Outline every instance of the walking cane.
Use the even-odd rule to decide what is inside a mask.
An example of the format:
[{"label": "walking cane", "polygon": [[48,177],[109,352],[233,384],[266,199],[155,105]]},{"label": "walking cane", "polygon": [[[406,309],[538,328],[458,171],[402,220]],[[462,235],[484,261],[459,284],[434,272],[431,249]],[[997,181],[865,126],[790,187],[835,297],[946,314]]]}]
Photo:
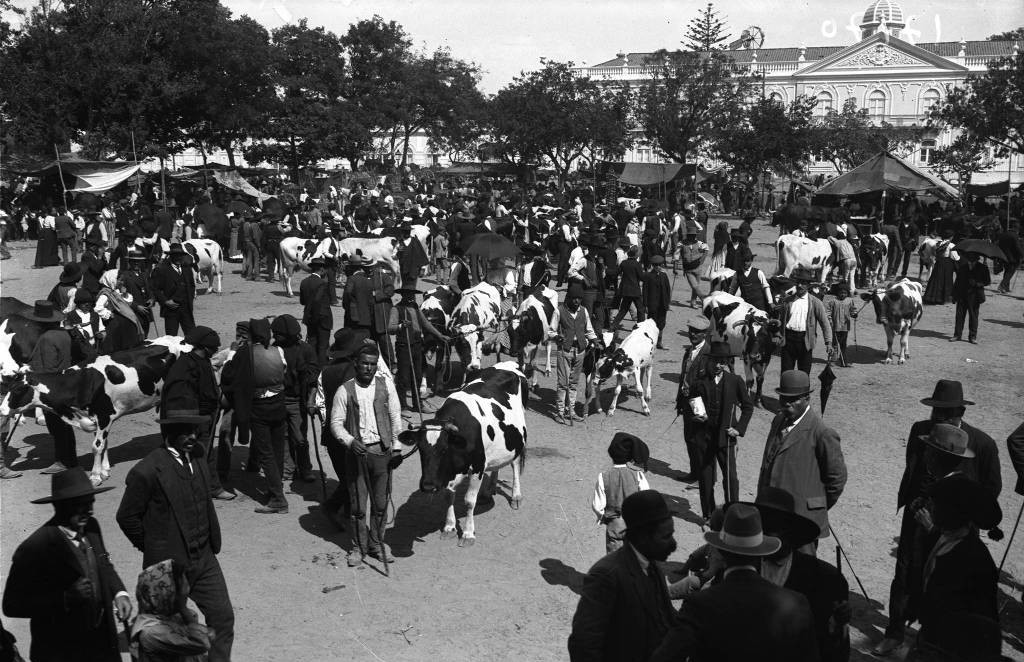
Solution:
[{"label": "walking cane", "polygon": [[423,427],[424,421],[422,413],[423,404],[419,394],[419,381],[417,378],[413,354],[411,350],[411,336],[408,325],[404,328],[407,342],[407,351],[409,358],[409,368],[411,380],[413,382],[410,386],[410,390],[412,391],[413,399],[417,406],[417,411],[419,418],[421,427]]},{"label": "walking cane", "polygon": [[[322,487],[323,502],[326,502],[327,498],[326,489],[326,480],[324,468],[319,451],[319,442],[316,431],[317,426],[322,424],[323,422],[318,413],[313,417],[314,423],[312,427],[312,433],[314,444],[315,455],[320,474],[320,479]],[[343,480],[343,477],[339,477],[339,480]]]},{"label": "walking cane", "polygon": [[829,531],[836,543],[837,549],[837,559],[839,552],[844,557],[866,601],[870,603],[870,600],[862,583],[854,569],[851,562],[842,545],[838,539],[834,530],[829,523]]},{"label": "walking cane", "polygon": [[1015,524],[1010,537],[1008,541],[1001,561],[999,567],[999,572],[1001,573],[1020,523],[1022,514],[1024,514],[1024,504],[1023,502],[1018,513]]}]

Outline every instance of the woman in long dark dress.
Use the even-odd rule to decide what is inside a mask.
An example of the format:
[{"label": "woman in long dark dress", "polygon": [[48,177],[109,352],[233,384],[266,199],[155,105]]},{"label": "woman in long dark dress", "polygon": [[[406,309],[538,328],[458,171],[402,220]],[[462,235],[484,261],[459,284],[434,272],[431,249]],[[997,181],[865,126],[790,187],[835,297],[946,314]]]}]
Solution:
[{"label": "woman in long dark dress", "polygon": [[107,270],[100,279],[101,289],[97,298],[96,311],[104,321],[105,333],[99,348],[101,353],[106,354],[138,346],[144,338],[142,327],[132,306],[133,300],[131,295],[127,293],[123,280],[119,278],[117,270]]},{"label": "woman in long dark dress", "polygon": [[39,268],[60,265],[60,258],[58,253],[57,238],[55,227],[55,219],[50,214],[39,218],[39,224],[37,245],[34,268]]},{"label": "woman in long dark dress", "polygon": [[953,247],[952,238],[945,232],[944,237],[936,247],[936,253],[935,264],[931,272],[923,297],[923,303],[933,305],[943,305],[952,302],[954,274],[956,270],[956,264],[959,257]]}]

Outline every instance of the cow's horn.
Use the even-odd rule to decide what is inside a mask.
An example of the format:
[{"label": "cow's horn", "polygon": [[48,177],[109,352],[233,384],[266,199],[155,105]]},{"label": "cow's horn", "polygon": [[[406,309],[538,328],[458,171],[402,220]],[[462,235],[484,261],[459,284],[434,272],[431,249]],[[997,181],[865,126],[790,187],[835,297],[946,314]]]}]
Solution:
[{"label": "cow's horn", "polygon": [[445,421],[442,425],[442,429],[446,432],[453,434],[459,434],[459,429],[453,422],[449,421]]}]

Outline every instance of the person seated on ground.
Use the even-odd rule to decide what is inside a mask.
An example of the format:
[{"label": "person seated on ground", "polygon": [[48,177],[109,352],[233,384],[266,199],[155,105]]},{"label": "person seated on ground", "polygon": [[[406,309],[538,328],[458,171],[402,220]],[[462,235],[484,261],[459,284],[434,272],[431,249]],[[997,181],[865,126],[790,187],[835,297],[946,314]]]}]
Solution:
[{"label": "person seated on ground", "polygon": [[183,565],[168,559],[145,568],[139,576],[136,592],[138,607],[138,615],[131,629],[129,645],[132,659],[141,662],[199,662],[205,660],[215,633],[198,621],[195,613],[187,607],[189,585]]},{"label": "person seated on ground", "polygon": [[[678,581],[670,583],[668,590],[670,599],[684,599],[689,595],[700,590],[706,584],[719,581],[726,566],[719,550],[708,543],[704,543],[690,554],[680,571],[684,576]],[[725,506],[719,506],[712,513],[708,523],[709,531],[720,533],[724,522]]]}]

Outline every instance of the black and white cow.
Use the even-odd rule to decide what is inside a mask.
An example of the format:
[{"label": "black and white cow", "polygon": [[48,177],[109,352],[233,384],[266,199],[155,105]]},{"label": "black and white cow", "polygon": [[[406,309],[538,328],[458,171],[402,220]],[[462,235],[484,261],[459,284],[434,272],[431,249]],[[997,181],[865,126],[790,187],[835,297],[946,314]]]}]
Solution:
[{"label": "black and white cow", "polygon": [[868,234],[862,238],[860,249],[862,279],[866,287],[873,288],[881,279],[884,272],[889,246],[889,238],[885,235],[880,233]]},{"label": "black and white cow", "polygon": [[447,398],[431,420],[425,421],[423,426],[400,432],[399,441],[403,451],[409,453],[418,448],[421,455],[421,491],[432,492],[445,485],[447,500],[446,520],[440,536],[448,539],[457,535],[457,521],[454,504],[455,492],[459,482],[468,477],[469,485],[465,497],[467,510],[459,546],[472,546],[475,541],[474,510],[485,472],[490,472],[488,494],[493,495],[497,487],[497,473],[500,468],[511,465],[512,475],[510,506],[518,510],[522,500],[520,478],[525,463],[527,435],[525,408],[527,396],[527,381],[514,362],[505,361],[481,371],[478,377]]},{"label": "black and white cow", "polygon": [[[583,418],[585,419],[589,416],[590,402],[597,400],[597,413],[602,411],[599,397],[601,380],[600,373],[601,368],[606,361],[613,356],[618,346],[617,338],[612,331],[602,331],[601,344],[590,344],[584,354],[583,366],[581,371],[583,376],[585,385],[583,407]],[[572,418],[570,416],[569,420],[571,425]]]},{"label": "black and white cow", "polygon": [[[510,353],[518,358],[520,367],[529,380],[531,391],[538,388],[536,369],[534,363],[541,345],[546,345],[546,358],[544,376],[550,376],[552,340],[556,334],[557,294],[545,287],[544,292],[532,293],[524,299],[511,323],[510,342]],[[554,295],[554,303],[548,292]]]},{"label": "black and white cow", "polygon": [[95,434],[92,445],[94,457],[90,480],[97,485],[109,477],[108,441],[110,429],[114,421],[126,415],[150,410],[159,403],[163,379],[179,353],[191,351],[191,347],[175,336],[163,336],[136,348],[99,356],[88,364],[73,367],[59,374],[45,375],[24,374],[21,380],[11,386],[0,403],[0,416],[10,416],[38,407],[52,411],[69,424]]},{"label": "black and white cow", "polygon": [[[195,238],[182,241],[182,247],[188,256],[187,262],[191,267],[196,285],[205,284],[206,292],[215,291],[222,294],[223,252],[220,246],[215,240],[202,238]],[[143,238],[136,238],[133,245],[137,252],[150,256],[151,261],[155,263],[168,254],[170,249],[170,243],[164,239],[151,241]],[[214,283],[216,279],[216,288],[214,291]]]},{"label": "black and white cow", "polygon": [[733,354],[741,356],[744,364],[745,381],[756,406],[762,403],[762,391],[765,374],[775,347],[774,334],[780,325],[765,312],[744,301],[741,297],[720,291],[709,293],[702,301],[703,314],[711,323],[711,340],[715,342],[727,342]]},{"label": "black and white cow", "polygon": [[[424,293],[424,297],[420,309],[423,313],[425,318],[437,329],[443,331],[450,327],[452,316],[460,299],[460,295],[447,286],[439,286]],[[423,352],[425,364],[429,355],[433,354],[435,367],[434,384],[432,390],[435,394],[444,388],[444,375],[450,363],[450,345],[429,334],[423,334]],[[421,397],[426,397],[427,381],[425,365],[420,386]]]},{"label": "black and white cow", "polygon": [[397,257],[398,247],[398,240],[391,237],[349,237],[339,240],[327,238],[321,240],[307,239],[300,237],[285,237],[279,244],[281,253],[282,269],[281,277],[285,282],[288,297],[293,296],[292,277],[297,270],[309,271],[309,261],[316,257],[346,262],[357,256],[369,257],[375,263],[385,265],[394,273],[395,287],[401,287],[399,265]]},{"label": "black and white cow", "polygon": [[[638,324],[597,370],[601,383],[614,375],[616,384],[611,402],[606,412],[608,416],[614,416],[623,385],[627,383],[631,376],[634,380],[643,414],[650,415],[651,384],[654,350],[658,341],[659,331],[654,320],[649,318]],[[598,407],[600,412],[600,401]]]},{"label": "black and white cow", "polygon": [[897,352],[897,364],[902,365],[909,357],[909,343],[911,332],[923,315],[923,288],[920,282],[912,281],[905,278],[887,285],[861,294],[862,299],[871,301],[875,310],[877,323],[883,325],[887,340],[887,352],[884,364],[890,364],[894,355],[894,342],[897,336],[900,340]]},{"label": "black and white cow", "polygon": [[485,333],[495,335],[501,316],[502,290],[488,282],[482,281],[475,286],[464,291],[453,312],[449,326],[449,330],[456,335],[456,347],[464,368],[463,384],[476,371],[480,370],[482,358]]}]

